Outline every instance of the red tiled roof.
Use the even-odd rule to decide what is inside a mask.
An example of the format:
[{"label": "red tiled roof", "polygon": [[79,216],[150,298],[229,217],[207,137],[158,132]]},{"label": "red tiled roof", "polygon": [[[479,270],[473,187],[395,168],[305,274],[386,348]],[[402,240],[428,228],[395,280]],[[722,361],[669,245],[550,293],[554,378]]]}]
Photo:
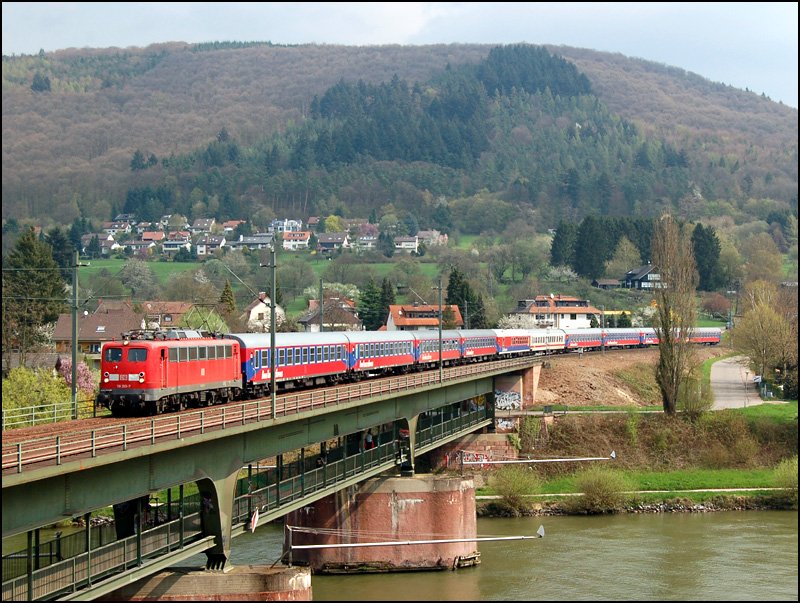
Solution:
[{"label": "red tiled roof", "polygon": [[[395,325],[400,326],[438,326],[438,313],[439,309],[438,305],[389,305],[390,314]],[[458,305],[443,305],[443,312],[449,308],[454,313],[454,322],[457,327],[464,324]],[[419,314],[432,314],[432,316],[420,317]]]}]

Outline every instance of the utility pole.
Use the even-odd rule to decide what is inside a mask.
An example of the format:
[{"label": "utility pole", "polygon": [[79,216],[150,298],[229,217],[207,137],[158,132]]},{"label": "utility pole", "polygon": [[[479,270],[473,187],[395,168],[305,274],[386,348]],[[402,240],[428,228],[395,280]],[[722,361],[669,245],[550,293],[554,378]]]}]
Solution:
[{"label": "utility pole", "polygon": [[442,338],[442,280],[440,275],[438,282],[438,300],[438,339],[439,361],[439,382],[443,382],[443,368],[442,355],[443,351]]},{"label": "utility pole", "polygon": [[319,293],[319,331],[321,334],[324,330],[324,299],[323,280],[324,279],[320,278]]},{"label": "utility pole", "polygon": [[275,240],[270,246],[270,264],[265,264],[261,263],[259,267],[269,267],[271,270],[270,312],[271,325],[270,330],[270,374],[271,406],[272,417],[276,417],[276,387],[277,355],[275,338],[276,326],[276,307],[275,303],[276,289],[276,263]]},{"label": "utility pole", "polygon": [[605,353],[605,326],[604,317],[605,309],[604,305],[601,305],[601,353]]},{"label": "utility pole", "polygon": [[78,419],[77,388],[77,367],[78,345],[78,267],[85,266],[89,264],[81,264],[79,258],[79,251],[76,250],[74,256],[74,263],[72,267],[72,291],[73,295],[71,311],[72,333],[72,339],[71,394],[72,420]]}]

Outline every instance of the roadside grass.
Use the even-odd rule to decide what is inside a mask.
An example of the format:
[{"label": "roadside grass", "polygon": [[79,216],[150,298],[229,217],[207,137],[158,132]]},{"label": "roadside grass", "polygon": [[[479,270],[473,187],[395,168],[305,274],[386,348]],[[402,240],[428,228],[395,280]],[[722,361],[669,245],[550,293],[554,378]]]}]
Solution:
[{"label": "roadside grass", "polygon": [[798,401],[795,400],[772,403],[766,403],[735,410],[744,416],[749,420],[765,419],[779,423],[786,423],[797,422],[798,416]]}]

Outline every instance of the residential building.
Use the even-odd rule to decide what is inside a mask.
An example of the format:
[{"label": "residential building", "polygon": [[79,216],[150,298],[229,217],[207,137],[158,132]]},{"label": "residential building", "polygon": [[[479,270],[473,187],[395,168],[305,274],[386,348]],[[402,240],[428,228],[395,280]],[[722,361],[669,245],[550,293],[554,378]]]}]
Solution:
[{"label": "residential building", "polygon": [[642,289],[651,289],[662,287],[660,275],[652,264],[648,264],[633,269],[627,272],[623,279],[625,288]]},{"label": "residential building", "polygon": [[215,224],[215,218],[197,218],[194,222],[191,228],[192,234],[206,233],[210,233],[212,229]]},{"label": "residential building", "polygon": [[122,221],[118,222],[114,221],[115,222],[104,222],[102,229],[105,233],[115,236],[122,234],[126,234],[130,233],[132,228],[130,223],[126,221]]},{"label": "residential building", "polygon": [[290,231],[284,231],[282,235],[283,239],[283,249],[294,251],[301,249],[308,249],[311,235],[311,231],[300,231],[296,232]]},{"label": "residential building", "polygon": [[408,253],[409,254],[418,252],[418,237],[416,236],[394,236],[394,244],[396,251]]},{"label": "residential building", "polygon": [[257,233],[252,236],[246,236],[240,235],[239,240],[233,240],[226,243],[227,247],[232,250],[241,250],[246,248],[250,250],[265,249],[269,248],[272,245],[273,237],[272,233]]},{"label": "residential building", "polygon": [[[363,323],[358,316],[355,301],[337,297],[325,298],[322,314],[323,327],[325,331],[350,331],[363,330]],[[298,323],[304,327],[305,332],[319,332],[320,313],[318,300],[309,300],[309,309],[298,318]]]},{"label": "residential building", "polygon": [[229,234],[233,233],[240,224],[246,223],[246,220],[231,220],[223,222],[222,226],[224,234]]},{"label": "residential building", "polygon": [[576,297],[550,294],[552,295],[539,295],[532,299],[519,300],[516,308],[505,317],[505,327],[512,328],[590,328],[593,315],[599,322],[601,311],[592,306],[589,300],[583,300]]},{"label": "residential building", "polygon": [[166,234],[164,232],[159,230],[160,231],[147,231],[143,232],[141,237],[143,241],[152,241],[156,243],[160,243],[166,238]]},{"label": "residential building", "polygon": [[303,224],[301,220],[287,219],[274,219],[271,223],[267,231],[273,234],[288,232],[297,232],[302,231]]},{"label": "residential building", "polygon": [[426,247],[441,246],[446,246],[448,242],[448,235],[444,234],[437,230],[421,230],[416,233],[420,243],[423,243]]},{"label": "residential building", "polygon": [[[102,344],[108,341],[121,341],[123,333],[144,327],[143,320],[141,315],[135,312],[130,302],[105,302],[101,299],[97,309],[91,314],[78,316],[78,352],[84,355],[99,355]],[[67,355],[72,353],[72,328],[71,313],[59,315],[53,335],[56,352]]]},{"label": "residential building", "polygon": [[170,254],[178,252],[181,249],[185,249],[190,252],[192,246],[191,239],[191,234],[187,231],[174,231],[168,233],[166,239],[162,241],[162,252],[165,254]]},{"label": "residential building", "polygon": [[[387,319],[386,330],[391,331],[401,330],[405,331],[439,329],[439,306],[415,303],[411,304],[389,305],[389,315]],[[457,304],[442,306],[443,328],[458,329],[463,328],[464,322]],[[446,326],[449,321],[453,326]]]},{"label": "residential building", "polygon": [[317,235],[318,245],[318,250],[322,252],[329,252],[338,249],[351,247],[347,233],[339,233],[321,233]]},{"label": "residential building", "polygon": [[[271,314],[270,299],[265,292],[260,292],[258,298],[249,304],[240,315],[240,319],[247,324],[248,331],[253,332],[270,332],[271,326]],[[276,303],[275,312],[276,328],[285,322],[285,311]]]},{"label": "residential building", "polygon": [[206,234],[200,237],[195,244],[196,252],[198,257],[210,255],[220,250],[226,243],[225,237],[221,236],[215,236]]},{"label": "residential building", "polygon": [[152,329],[165,329],[178,328],[184,315],[188,313],[194,308],[194,304],[189,302],[171,301],[145,301],[141,303],[141,308],[144,313],[145,328]]}]

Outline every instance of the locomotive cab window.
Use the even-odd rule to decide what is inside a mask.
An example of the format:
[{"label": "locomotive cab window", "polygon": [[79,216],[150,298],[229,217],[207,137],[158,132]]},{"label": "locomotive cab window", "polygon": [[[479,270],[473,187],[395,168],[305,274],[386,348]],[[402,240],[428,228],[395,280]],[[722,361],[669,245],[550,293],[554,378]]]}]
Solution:
[{"label": "locomotive cab window", "polygon": [[139,348],[128,348],[128,361],[133,362],[142,362],[146,361],[147,357],[147,349]]},{"label": "locomotive cab window", "polygon": [[122,348],[112,347],[114,348],[107,348],[105,352],[105,360],[112,362],[118,362],[122,360]]}]

